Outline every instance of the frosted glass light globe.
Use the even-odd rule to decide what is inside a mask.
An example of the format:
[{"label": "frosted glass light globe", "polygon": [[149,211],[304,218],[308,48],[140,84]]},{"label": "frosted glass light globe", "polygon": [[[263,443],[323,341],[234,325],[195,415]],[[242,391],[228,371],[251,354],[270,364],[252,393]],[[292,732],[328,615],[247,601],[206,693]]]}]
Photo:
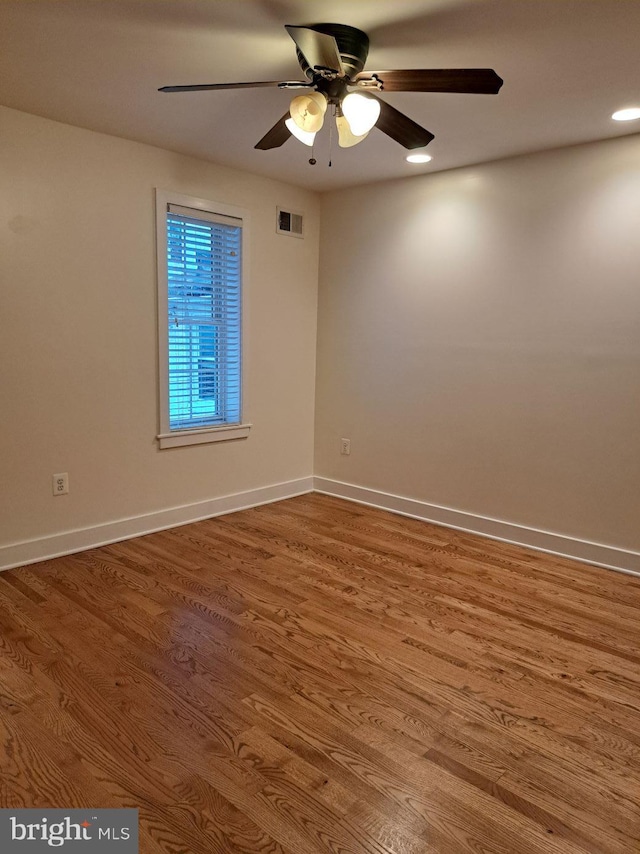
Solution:
[{"label": "frosted glass light globe", "polygon": [[296,124],[292,117],[285,121],[285,125],[292,135],[307,146],[311,146],[313,145],[316,133],[303,130]]},{"label": "frosted glass light globe", "polygon": [[354,136],[362,136],[372,129],[376,123],[380,114],[380,104],[376,99],[365,96],[358,93],[350,93],[343,100],[341,106],[343,114],[347,120]]}]

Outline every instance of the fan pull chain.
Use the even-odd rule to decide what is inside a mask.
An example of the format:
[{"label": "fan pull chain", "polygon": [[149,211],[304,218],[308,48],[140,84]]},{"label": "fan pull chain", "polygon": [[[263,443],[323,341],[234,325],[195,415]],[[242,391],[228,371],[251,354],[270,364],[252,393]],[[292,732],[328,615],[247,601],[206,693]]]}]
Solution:
[{"label": "fan pull chain", "polygon": [[312,146],[311,157],[308,161],[311,166],[316,165],[317,162],[315,156],[314,157],[315,139],[314,142]]},{"label": "fan pull chain", "polygon": [[329,161],[328,166],[331,167],[332,165],[332,155],[333,133],[333,128],[335,121],[336,110],[334,106],[333,115],[334,121],[330,122],[329,129],[329,133],[330,137],[329,142]]}]

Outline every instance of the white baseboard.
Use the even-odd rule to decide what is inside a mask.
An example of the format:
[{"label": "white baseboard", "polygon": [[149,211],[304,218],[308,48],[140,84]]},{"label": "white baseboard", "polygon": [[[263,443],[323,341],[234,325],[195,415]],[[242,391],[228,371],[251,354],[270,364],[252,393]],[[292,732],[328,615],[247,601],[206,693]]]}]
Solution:
[{"label": "white baseboard", "polygon": [[603,567],[640,576],[640,553],[494,519],[321,477],[308,477],[126,519],[21,542],[0,546],[0,571],[74,553],[166,529],[315,491],[462,531]]},{"label": "white baseboard", "polygon": [[315,491],[439,525],[579,561],[634,575],[640,576],[640,553],[545,531],[428,503],[321,477],[313,477]]},{"label": "white baseboard", "polygon": [[0,546],[0,571],[74,553],[166,529],[307,493],[313,490],[313,477],[307,477],[296,480],[272,485],[205,501],[166,509],[152,513],[26,541]]}]

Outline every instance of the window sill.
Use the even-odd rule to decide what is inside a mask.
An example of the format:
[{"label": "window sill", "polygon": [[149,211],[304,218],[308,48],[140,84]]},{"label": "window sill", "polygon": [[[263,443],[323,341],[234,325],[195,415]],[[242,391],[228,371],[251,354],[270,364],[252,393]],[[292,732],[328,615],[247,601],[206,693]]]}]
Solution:
[{"label": "window sill", "polygon": [[248,437],[252,424],[240,424],[227,426],[176,431],[166,434],[159,434],[157,437],[160,449],[173,448],[183,446],[232,440],[243,439]]}]

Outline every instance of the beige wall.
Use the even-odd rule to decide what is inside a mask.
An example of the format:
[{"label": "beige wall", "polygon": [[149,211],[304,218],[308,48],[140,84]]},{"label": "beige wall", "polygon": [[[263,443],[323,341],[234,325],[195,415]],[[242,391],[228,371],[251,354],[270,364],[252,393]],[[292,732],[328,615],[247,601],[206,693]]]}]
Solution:
[{"label": "beige wall", "polygon": [[[0,108],[0,366],[2,397],[0,412],[0,545],[148,513],[304,477],[312,474],[319,205],[317,196],[303,190],[138,144]],[[246,287],[245,419],[254,425],[248,440],[159,451],[154,437],[158,433],[154,195],[155,186],[246,208],[250,213],[249,278]],[[276,204],[307,213],[305,241],[275,234]],[[69,471],[71,490],[69,496],[52,497],[51,475]]]},{"label": "beige wall", "polygon": [[[323,196],[316,417],[316,475],[545,530],[634,550],[640,546],[640,136],[630,137],[448,172],[328,194]],[[339,437],[351,438],[351,456],[339,456]]]},{"label": "beige wall", "polygon": [[[639,549],[640,419],[640,140],[637,136],[466,169],[328,194],[322,199],[303,190],[164,151],[0,108],[0,478],[0,551],[4,545],[102,525],[311,476],[312,471],[319,220],[322,213],[315,475],[456,509],[628,549]],[[249,279],[246,292],[245,417],[254,424],[249,440],[158,451],[154,199],[155,186],[247,208],[250,214]],[[276,204],[307,212],[307,238],[302,241],[274,234]],[[51,474],[68,470],[72,493],[53,499]],[[339,456],[339,438],[352,439],[352,456]]]}]

